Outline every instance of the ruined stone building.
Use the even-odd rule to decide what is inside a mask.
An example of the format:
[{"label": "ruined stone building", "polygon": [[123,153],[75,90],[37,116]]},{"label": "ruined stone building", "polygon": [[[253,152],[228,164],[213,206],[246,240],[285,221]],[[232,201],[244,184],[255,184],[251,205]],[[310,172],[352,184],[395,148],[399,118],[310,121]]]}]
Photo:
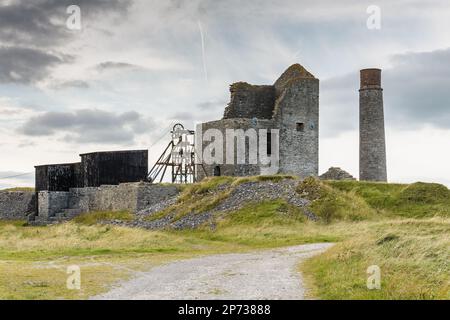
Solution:
[{"label": "ruined stone building", "polygon": [[[258,131],[262,129],[279,129],[279,167],[276,172],[268,171],[265,165],[261,163],[251,164],[246,156],[246,163],[217,163],[211,164],[203,163],[204,170],[197,170],[199,178],[208,175],[245,176],[272,173],[294,174],[301,177],[318,176],[319,144],[319,80],[299,64],[294,64],[285,71],[273,85],[252,85],[245,82],[238,82],[230,85],[231,99],[226,108],[222,119],[197,125],[196,132],[205,132],[209,129],[217,129],[226,137],[226,129],[238,129],[247,130],[252,128]],[[272,145],[272,137],[268,132],[267,143],[267,155],[278,146]],[[201,141],[201,153],[208,145],[208,141]],[[226,142],[224,139],[223,158],[225,159]]]},{"label": "ruined stone building", "polygon": [[[299,64],[293,64],[271,85],[252,85],[245,82],[237,82],[230,86],[231,98],[222,119],[199,124],[195,133],[202,138],[195,141],[195,151],[184,148],[182,154],[191,160],[196,153],[208,151],[213,141],[221,148],[214,148],[215,159],[221,160],[193,162],[195,180],[200,180],[206,176],[249,176],[267,174],[291,174],[301,177],[318,176],[319,162],[319,80]],[[97,152],[80,155],[82,160],[76,163],[36,166],[36,193],[0,193],[0,211],[11,207],[10,216],[15,217],[21,212],[30,213],[30,220],[38,223],[69,218],[83,212],[107,210],[127,210],[133,213],[180,192],[176,186],[152,183],[148,178],[148,150],[133,150],[131,151]],[[360,180],[373,181],[387,181],[383,97],[380,69],[363,69],[360,74]],[[339,168],[331,168],[321,179],[352,180],[352,176]],[[204,138],[208,131],[214,131],[227,139],[217,142],[212,136],[210,140]],[[269,165],[260,159],[262,153],[267,158],[276,153],[276,165]],[[257,156],[250,161],[250,144],[256,144]],[[233,150],[229,155],[228,132],[232,132],[231,139]],[[244,152],[243,162],[236,159]],[[260,133],[253,136],[246,133],[254,131]],[[236,132],[242,132],[242,137],[236,136]]]},{"label": "ruined stone building", "polygon": [[[204,132],[210,129],[218,129],[225,137],[227,129],[247,130],[253,128],[257,130],[266,129],[279,129],[279,140],[277,145],[267,137],[267,151],[279,147],[279,167],[276,172],[268,171],[266,166],[261,163],[251,164],[247,153],[245,163],[203,163],[204,170],[197,169],[200,180],[205,175],[247,176],[269,173],[293,174],[301,177],[318,176],[319,148],[319,80],[299,64],[294,64],[287,69],[273,85],[252,85],[245,82],[237,82],[230,86],[231,98],[221,120],[203,123],[197,126],[197,132]],[[383,96],[383,90],[381,86],[381,70],[374,68],[360,70],[360,143],[359,148],[360,180],[367,181],[387,181]],[[210,141],[198,140],[201,144],[200,152],[204,152]],[[332,170],[329,176],[338,179],[346,175],[337,174]],[[224,138],[222,151],[224,160],[226,157],[226,142]],[[245,148],[248,153],[248,140]]]}]

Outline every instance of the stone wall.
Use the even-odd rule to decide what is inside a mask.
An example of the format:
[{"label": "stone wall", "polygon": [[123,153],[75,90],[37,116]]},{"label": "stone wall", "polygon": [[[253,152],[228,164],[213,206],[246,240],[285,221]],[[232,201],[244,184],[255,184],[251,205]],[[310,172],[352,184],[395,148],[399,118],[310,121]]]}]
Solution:
[{"label": "stone wall", "polygon": [[0,219],[5,219],[22,220],[27,218],[27,216],[34,213],[36,209],[36,201],[35,192],[25,191],[14,191],[10,192],[4,191],[0,191]]},{"label": "stone wall", "polygon": [[[225,133],[225,129],[241,129],[246,130],[250,128],[261,129],[279,129],[279,144],[277,145],[279,158],[279,167],[277,171],[268,170],[259,164],[238,164],[212,165],[204,163],[206,175],[214,175],[216,169],[220,169],[220,175],[243,176],[280,173],[297,175],[301,177],[318,176],[319,148],[319,81],[301,65],[293,64],[275,82],[273,86],[256,86],[243,82],[236,83],[231,86],[231,101],[226,109],[222,120],[209,122],[202,124],[202,132],[213,128]],[[201,151],[203,152],[210,142],[197,141],[197,145],[202,145]],[[199,167],[197,171],[199,180],[204,177],[203,168]],[[223,151],[225,157],[225,141]]]},{"label": "stone wall", "polygon": [[68,208],[70,192],[56,191],[39,191],[38,194],[38,214],[41,219],[45,219],[51,217],[53,217],[64,210],[64,209]]},{"label": "stone wall", "polygon": [[298,79],[314,79],[315,77],[302,66],[299,64],[294,64],[287,68],[283,73],[276,81],[274,84],[277,99],[283,94],[285,90],[290,84],[293,80]]},{"label": "stone wall", "polygon": [[142,210],[162,201],[164,201],[174,197],[178,195],[180,191],[179,185],[167,184],[160,184],[140,183],[138,187],[136,211]]},{"label": "stone wall", "polygon": [[46,218],[53,217],[70,217],[82,213],[96,211],[129,211],[134,213],[149,207],[157,203],[168,199],[177,195],[179,192],[178,186],[174,185],[154,184],[141,182],[139,183],[127,183],[116,185],[107,185],[98,187],[74,188],[67,192],[51,192],[45,191],[39,192],[38,221],[43,222]]},{"label": "stone wall", "polygon": [[132,212],[136,212],[152,205],[160,201],[166,200],[171,197],[175,196],[179,191],[176,185],[171,185],[153,184],[141,182],[142,183],[126,183],[115,186],[106,185],[99,187],[75,188],[70,190],[70,198],[69,207],[82,209],[84,212],[95,211],[119,211],[124,210]]},{"label": "stone wall", "polygon": [[318,176],[319,152],[319,80],[314,78],[294,78],[286,84],[282,95],[278,98],[274,113],[274,125],[280,129],[280,173],[293,174],[301,177]]},{"label": "stone wall", "polygon": [[275,101],[275,90],[274,86],[262,85],[251,85],[245,82],[239,82],[231,85],[230,88],[231,97],[230,102],[226,108],[224,114],[224,119],[239,118],[246,118],[271,119],[272,117]]},{"label": "stone wall", "polygon": [[[246,137],[245,148],[245,163],[241,164],[226,164],[226,148],[227,144],[226,133],[226,129],[242,129],[244,132],[251,128],[255,129],[258,135],[258,146],[259,144],[259,130],[264,129],[269,130],[274,128],[272,120],[250,119],[237,118],[235,119],[225,119],[204,123],[197,126],[196,131],[198,134],[203,133],[210,129],[215,129],[221,132],[223,137],[222,156],[222,163],[212,164],[203,163],[203,169],[201,166],[197,166],[197,178],[200,180],[207,176],[214,176],[214,172],[216,167],[220,168],[220,175],[225,176],[246,176],[259,175],[263,173],[266,166],[261,165],[261,163],[251,164],[249,162],[249,139]],[[212,142],[208,141],[201,141],[201,151],[203,152]],[[237,139],[234,140],[234,159],[237,160]],[[260,159],[258,152],[257,154],[258,160]],[[275,144],[272,148],[276,148]]]}]

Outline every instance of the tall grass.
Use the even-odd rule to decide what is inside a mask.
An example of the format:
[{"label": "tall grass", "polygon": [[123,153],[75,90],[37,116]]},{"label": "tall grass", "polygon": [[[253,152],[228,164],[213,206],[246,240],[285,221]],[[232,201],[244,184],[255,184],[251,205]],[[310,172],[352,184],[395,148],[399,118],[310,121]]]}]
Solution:
[{"label": "tall grass", "polygon": [[439,216],[444,217],[450,217],[450,190],[444,186],[439,184],[418,182],[410,185],[379,183],[350,181],[327,181],[326,184],[338,190],[349,193],[353,193],[363,199],[368,205],[379,213],[390,217],[399,216],[409,218],[416,217],[418,218]]},{"label": "tall grass", "polygon": [[[450,268],[450,223],[448,219],[432,218],[424,220],[418,220],[408,219],[377,223],[373,222],[366,222],[358,224],[358,233],[332,248],[325,253],[306,262],[301,268],[308,277],[314,296],[326,299],[450,299],[450,284],[449,280]],[[365,270],[372,265],[378,265],[381,270],[381,290],[368,290],[366,283],[368,275]]]},{"label": "tall grass", "polygon": [[[307,209],[313,211],[320,219],[317,223],[306,219],[302,208],[293,207],[281,199],[248,204],[237,211],[219,213],[213,227],[209,224],[195,230],[173,231],[151,231],[98,224],[106,220],[131,220],[132,214],[125,212],[101,212],[85,214],[68,223],[43,227],[26,226],[23,222],[0,222],[0,298],[54,299],[65,298],[83,298],[107,290],[114,281],[132,274],[129,269],[140,270],[169,261],[214,253],[243,252],[250,250],[318,242],[337,242],[336,246],[324,254],[309,261],[302,267],[308,279],[315,297],[335,299],[446,299],[448,291],[450,233],[448,189],[440,185],[418,183],[409,185],[344,181],[321,181],[309,179],[298,182],[297,193],[311,201]],[[228,197],[237,185],[247,182],[264,181],[277,181],[294,177],[269,176],[236,178],[224,177],[209,178],[197,184],[184,186],[178,203],[154,216],[159,217],[170,214],[180,217],[187,213],[198,213],[213,209],[219,202]],[[76,293],[65,289],[65,267],[70,264],[82,265],[83,291]],[[382,269],[382,291],[371,291],[366,288],[366,268],[374,263]]]}]

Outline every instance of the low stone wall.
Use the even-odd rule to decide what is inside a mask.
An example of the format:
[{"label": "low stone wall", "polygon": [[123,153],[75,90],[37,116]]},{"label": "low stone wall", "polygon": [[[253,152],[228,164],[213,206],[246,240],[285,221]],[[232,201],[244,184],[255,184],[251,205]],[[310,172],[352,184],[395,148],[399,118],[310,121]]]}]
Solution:
[{"label": "low stone wall", "polygon": [[69,200],[70,192],[42,191],[38,193],[38,210],[40,218],[45,218],[52,217],[59,213],[64,209],[68,208],[69,204]]},{"label": "low stone wall", "polygon": [[136,208],[138,188],[136,184],[130,184],[121,184],[117,186],[106,186],[82,188],[75,188],[70,190],[69,208],[78,208],[84,211],[82,212],[97,211],[118,211],[125,210],[135,212]]},{"label": "low stone wall", "polygon": [[174,197],[179,194],[180,191],[179,186],[175,185],[164,184],[160,184],[140,183],[138,187],[137,201],[136,206],[136,211],[140,211],[156,204]]},{"label": "low stone wall", "polygon": [[129,211],[135,213],[151,206],[155,204],[173,197],[179,193],[178,187],[174,185],[154,184],[141,182],[139,183],[127,183],[116,185],[107,185],[98,187],[78,188],[69,189],[69,192],[49,192],[47,191],[39,192],[39,220],[45,219],[49,217],[58,217],[59,213],[75,212],[79,213],[95,211]]},{"label": "low stone wall", "polygon": [[29,191],[13,191],[9,192],[5,191],[0,191],[0,219],[22,220],[27,218],[27,216],[35,212],[36,201],[35,192]]}]

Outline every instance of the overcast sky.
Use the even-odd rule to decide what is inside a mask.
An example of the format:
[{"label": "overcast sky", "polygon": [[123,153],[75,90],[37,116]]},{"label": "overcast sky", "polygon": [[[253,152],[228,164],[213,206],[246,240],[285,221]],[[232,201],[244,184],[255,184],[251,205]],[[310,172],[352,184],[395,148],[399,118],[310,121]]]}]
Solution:
[{"label": "overcast sky", "polygon": [[[382,0],[378,1],[350,0],[215,1],[195,0],[150,1],[144,0],[0,0],[0,188],[33,185],[33,174],[7,179],[1,178],[30,173],[37,164],[78,161],[78,154],[92,151],[149,148],[151,161],[158,157],[167,139],[158,140],[173,123],[180,121],[192,127],[195,122],[221,118],[229,97],[229,84],[240,80],[255,84],[272,84],[285,69],[294,63],[300,63],[321,81],[320,106],[320,173],[332,166],[339,166],[358,177],[358,101],[359,69],[370,67],[382,68],[387,132],[388,176],[391,182],[433,181],[450,185],[450,7],[448,0]],[[74,3],[81,8],[81,31],[67,28],[67,7]],[[381,9],[381,29],[369,29],[367,8],[373,4]]]}]

